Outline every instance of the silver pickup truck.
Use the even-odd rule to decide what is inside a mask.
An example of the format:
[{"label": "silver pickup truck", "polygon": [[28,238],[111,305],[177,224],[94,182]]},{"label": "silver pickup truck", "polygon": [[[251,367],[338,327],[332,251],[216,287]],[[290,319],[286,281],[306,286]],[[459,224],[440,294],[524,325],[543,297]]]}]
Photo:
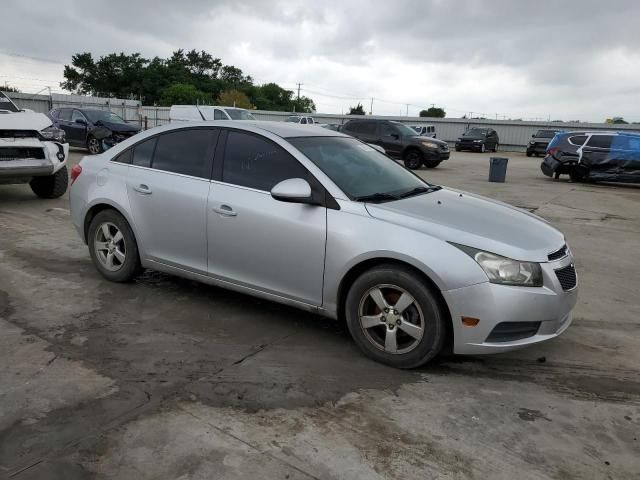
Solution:
[{"label": "silver pickup truck", "polygon": [[13,184],[28,183],[35,194],[41,198],[58,198],[66,192],[68,184],[68,174],[66,166],[69,150],[64,131],[53,126],[51,121],[46,115],[27,110],[21,110],[4,94],[0,91],[0,184]]}]

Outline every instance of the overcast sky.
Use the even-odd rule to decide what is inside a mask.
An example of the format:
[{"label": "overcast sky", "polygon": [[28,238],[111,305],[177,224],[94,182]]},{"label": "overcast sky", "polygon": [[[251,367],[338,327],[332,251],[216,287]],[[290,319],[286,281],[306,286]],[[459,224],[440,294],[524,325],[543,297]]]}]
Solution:
[{"label": "overcast sky", "polygon": [[73,53],[89,51],[96,57],[115,51],[138,52],[147,57],[167,57],[177,48],[205,50],[251,75],[259,83],[276,82],[292,90],[301,81],[303,94],[314,99],[319,112],[341,113],[360,99],[368,112],[373,97],[373,114],[401,115],[417,115],[419,110],[433,104],[445,108],[448,116],[459,117],[468,112],[488,116],[597,121],[616,115],[640,122],[640,0],[525,1],[521,0],[344,1],[268,1],[248,0],[210,1],[118,1],[63,0],[34,2],[6,0],[0,5],[3,20],[0,35],[0,85],[6,82],[30,93],[49,85],[59,92],[63,69]]}]

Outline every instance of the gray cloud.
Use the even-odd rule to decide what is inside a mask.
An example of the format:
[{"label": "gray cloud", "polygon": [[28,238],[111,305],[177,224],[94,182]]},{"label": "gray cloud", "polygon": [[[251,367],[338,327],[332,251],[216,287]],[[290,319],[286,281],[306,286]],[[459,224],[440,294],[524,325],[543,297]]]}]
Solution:
[{"label": "gray cloud", "polygon": [[[322,109],[336,111],[355,103],[355,99],[334,98],[344,96],[375,97],[397,103],[376,102],[376,112],[398,114],[404,102],[417,105],[436,103],[454,111],[496,112],[524,116],[545,116],[602,120],[603,116],[622,115],[639,121],[636,109],[640,96],[637,80],[640,69],[640,37],[637,33],[640,2],[628,0],[607,3],[599,1],[447,0],[386,2],[382,1],[232,1],[114,1],[97,3],[75,0],[62,0],[36,4],[20,1],[3,1],[2,11],[16,20],[4,24],[0,51],[69,63],[71,54],[86,50],[98,55],[116,51],[139,51],[146,56],[167,56],[174,48],[202,48],[240,67],[260,80],[279,82],[290,86],[302,80],[308,93]],[[0,57],[0,70],[10,71],[12,57]]]}]

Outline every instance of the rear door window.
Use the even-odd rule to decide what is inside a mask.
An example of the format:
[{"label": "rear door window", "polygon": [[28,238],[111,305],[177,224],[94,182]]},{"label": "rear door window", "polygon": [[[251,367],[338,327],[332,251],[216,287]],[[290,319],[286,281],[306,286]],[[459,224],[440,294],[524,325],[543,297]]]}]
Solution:
[{"label": "rear door window", "polygon": [[217,109],[214,112],[214,120],[227,120],[227,118],[226,116],[221,110]]},{"label": "rear door window", "polygon": [[133,149],[133,153],[132,164],[138,166],[147,167],[151,167],[151,161],[156,144],[157,137],[153,137],[136,145]]},{"label": "rear door window", "polygon": [[269,191],[278,183],[283,180],[293,178],[308,178],[308,172],[298,161],[281,147],[261,136],[237,131],[229,131],[226,142],[222,178],[223,182],[265,191]]},{"label": "rear door window", "polygon": [[211,161],[213,152],[212,143],[217,131],[210,129],[186,129],[163,134],[158,137],[151,166],[155,169],[208,179],[210,175]]},{"label": "rear door window", "polygon": [[588,141],[587,146],[600,149],[609,149],[611,146],[613,135],[592,135]]},{"label": "rear door window", "polygon": [[377,133],[376,132],[377,127],[375,122],[363,122],[362,125],[361,132],[366,135],[373,136]]}]

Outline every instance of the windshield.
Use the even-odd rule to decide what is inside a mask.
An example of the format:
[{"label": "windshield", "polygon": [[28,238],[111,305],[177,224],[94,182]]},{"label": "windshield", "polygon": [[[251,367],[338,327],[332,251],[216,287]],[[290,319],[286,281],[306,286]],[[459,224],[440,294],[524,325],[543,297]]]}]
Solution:
[{"label": "windshield", "polygon": [[226,108],[225,110],[231,118],[233,120],[256,120],[255,118],[252,114],[247,111],[242,109],[238,109]]},{"label": "windshield", "polygon": [[535,135],[535,137],[542,138],[552,138],[556,135],[557,131],[549,130],[539,130]]},{"label": "windshield", "polygon": [[400,196],[417,188],[428,188],[432,186],[421,179],[391,159],[364,143],[354,138],[336,137],[300,137],[287,140],[304,154],[328,176],[340,189],[352,199],[379,194],[385,194]]},{"label": "windshield", "polygon": [[284,121],[288,122],[299,123],[301,117],[295,116],[290,116]]},{"label": "windshield", "polygon": [[94,124],[99,121],[111,123],[126,123],[121,117],[113,113],[108,111],[92,110],[85,110],[81,112]]},{"label": "windshield", "polygon": [[487,129],[471,128],[464,133],[463,136],[485,136],[487,133]]},{"label": "windshield", "polygon": [[408,126],[398,122],[391,122],[391,124],[395,126],[402,137],[409,137],[416,136],[417,132],[412,128]]}]

